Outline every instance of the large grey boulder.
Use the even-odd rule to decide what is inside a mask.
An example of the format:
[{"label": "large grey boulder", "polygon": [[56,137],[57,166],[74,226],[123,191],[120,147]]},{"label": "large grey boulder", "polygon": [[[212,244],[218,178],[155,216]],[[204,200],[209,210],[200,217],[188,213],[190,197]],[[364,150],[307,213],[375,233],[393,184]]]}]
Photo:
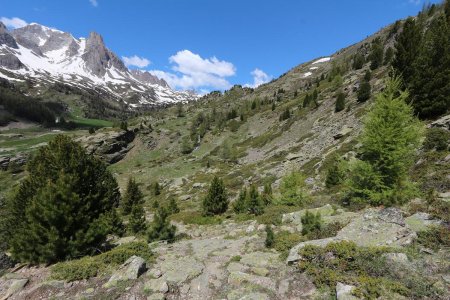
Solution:
[{"label": "large grey boulder", "polygon": [[109,280],[105,285],[107,287],[113,286],[120,281],[133,280],[137,279],[140,275],[146,271],[146,263],[144,259],[140,257],[133,255],[114,273]]},{"label": "large grey boulder", "polygon": [[287,263],[292,263],[301,259],[298,251],[307,245],[313,245],[323,247],[332,242],[336,242],[345,240],[354,242],[359,246],[365,247],[374,246],[381,246],[400,247],[405,246],[410,244],[416,236],[415,232],[407,226],[400,210],[395,208],[376,209],[372,208],[366,210],[358,216],[354,218],[351,222],[337,233],[336,237],[310,241],[300,243],[292,248],[287,259]]},{"label": "large grey boulder", "polygon": [[23,278],[21,279],[11,279],[10,281],[8,290],[7,290],[5,295],[2,295],[0,299],[3,300],[5,300],[14,295],[18,293],[23,290],[23,289],[28,282],[29,281],[27,278]]}]

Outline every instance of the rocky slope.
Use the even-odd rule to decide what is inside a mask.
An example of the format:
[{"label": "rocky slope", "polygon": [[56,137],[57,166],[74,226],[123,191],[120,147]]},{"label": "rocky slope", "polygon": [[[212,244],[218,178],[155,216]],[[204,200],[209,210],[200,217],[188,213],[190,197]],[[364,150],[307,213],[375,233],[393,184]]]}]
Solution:
[{"label": "rocky slope", "polygon": [[96,91],[100,94],[104,94],[118,101],[122,99],[131,107],[136,108],[196,100],[197,96],[190,92],[180,92],[172,90],[165,81],[154,76],[149,73],[135,70],[131,71],[127,68],[119,57],[105,46],[103,39],[98,33],[92,32],[88,38],[75,38],[69,33],[34,23],[10,32],[4,25],[0,23],[0,76],[14,83],[28,82],[27,93],[33,95],[40,95],[45,87],[56,83],[60,83],[83,90]]}]

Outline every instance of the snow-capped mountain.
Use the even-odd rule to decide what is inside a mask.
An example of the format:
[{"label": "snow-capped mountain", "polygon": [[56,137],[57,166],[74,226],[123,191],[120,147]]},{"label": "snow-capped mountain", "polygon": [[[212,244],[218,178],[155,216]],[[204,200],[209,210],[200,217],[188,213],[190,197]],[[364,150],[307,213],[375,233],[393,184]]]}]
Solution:
[{"label": "snow-capped mountain", "polygon": [[14,82],[27,81],[32,83],[36,88],[59,82],[82,89],[91,89],[108,94],[111,98],[124,101],[133,107],[165,104],[195,100],[198,96],[191,92],[181,92],[172,90],[166,82],[147,72],[138,70],[129,70],[118,56],[106,47],[101,36],[93,31],[88,38],[74,38],[70,33],[64,32],[35,23],[10,31],[0,21],[0,77]]}]

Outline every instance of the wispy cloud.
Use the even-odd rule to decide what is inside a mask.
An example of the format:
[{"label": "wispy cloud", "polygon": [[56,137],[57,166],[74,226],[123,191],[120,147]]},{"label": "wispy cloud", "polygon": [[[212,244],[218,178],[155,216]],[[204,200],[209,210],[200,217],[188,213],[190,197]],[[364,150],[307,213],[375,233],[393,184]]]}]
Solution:
[{"label": "wispy cloud", "polygon": [[130,57],[122,56],[122,58],[126,66],[131,67],[129,66],[134,66],[140,68],[144,68],[151,64],[151,61],[147,59],[142,57],[139,57],[136,55]]},{"label": "wispy cloud", "polygon": [[272,78],[272,77],[267,74],[263,71],[257,68],[251,72],[251,74],[253,77],[253,83],[251,84],[247,84],[244,86],[255,88],[262,84],[269,82]]},{"label": "wispy cloud", "polygon": [[173,72],[167,72],[159,70],[152,70],[151,73],[167,81],[170,86],[179,89],[197,89],[206,87],[216,89],[226,89],[232,86],[226,78],[236,74],[236,68],[232,63],[221,60],[215,57],[207,58],[203,58],[199,55],[187,50],[182,50],[169,58],[169,61],[172,65]]},{"label": "wispy cloud", "polygon": [[414,5],[418,5],[423,1],[421,0],[408,0],[409,3]]},{"label": "wispy cloud", "polygon": [[28,23],[25,21],[21,19],[16,17],[10,18],[5,17],[1,17],[0,20],[6,27],[13,28],[18,28],[26,26]]},{"label": "wispy cloud", "polygon": [[97,7],[98,5],[98,1],[96,0],[89,0],[89,2],[90,2],[92,6]]}]

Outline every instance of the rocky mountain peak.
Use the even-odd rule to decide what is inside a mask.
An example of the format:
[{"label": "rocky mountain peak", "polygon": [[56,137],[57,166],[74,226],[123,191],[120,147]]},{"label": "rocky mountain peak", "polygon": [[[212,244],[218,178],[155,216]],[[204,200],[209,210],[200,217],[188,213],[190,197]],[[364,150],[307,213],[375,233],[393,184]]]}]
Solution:
[{"label": "rocky mountain peak", "polygon": [[18,47],[16,42],[9,32],[8,31],[5,25],[1,22],[0,23],[0,45],[6,45],[12,48],[13,48],[17,49]]},{"label": "rocky mountain peak", "polygon": [[161,79],[153,75],[147,71],[135,70],[131,70],[131,74],[137,79],[142,82],[144,82],[150,84],[154,84],[162,86],[167,88],[171,88],[170,87],[167,82],[163,79]]}]

